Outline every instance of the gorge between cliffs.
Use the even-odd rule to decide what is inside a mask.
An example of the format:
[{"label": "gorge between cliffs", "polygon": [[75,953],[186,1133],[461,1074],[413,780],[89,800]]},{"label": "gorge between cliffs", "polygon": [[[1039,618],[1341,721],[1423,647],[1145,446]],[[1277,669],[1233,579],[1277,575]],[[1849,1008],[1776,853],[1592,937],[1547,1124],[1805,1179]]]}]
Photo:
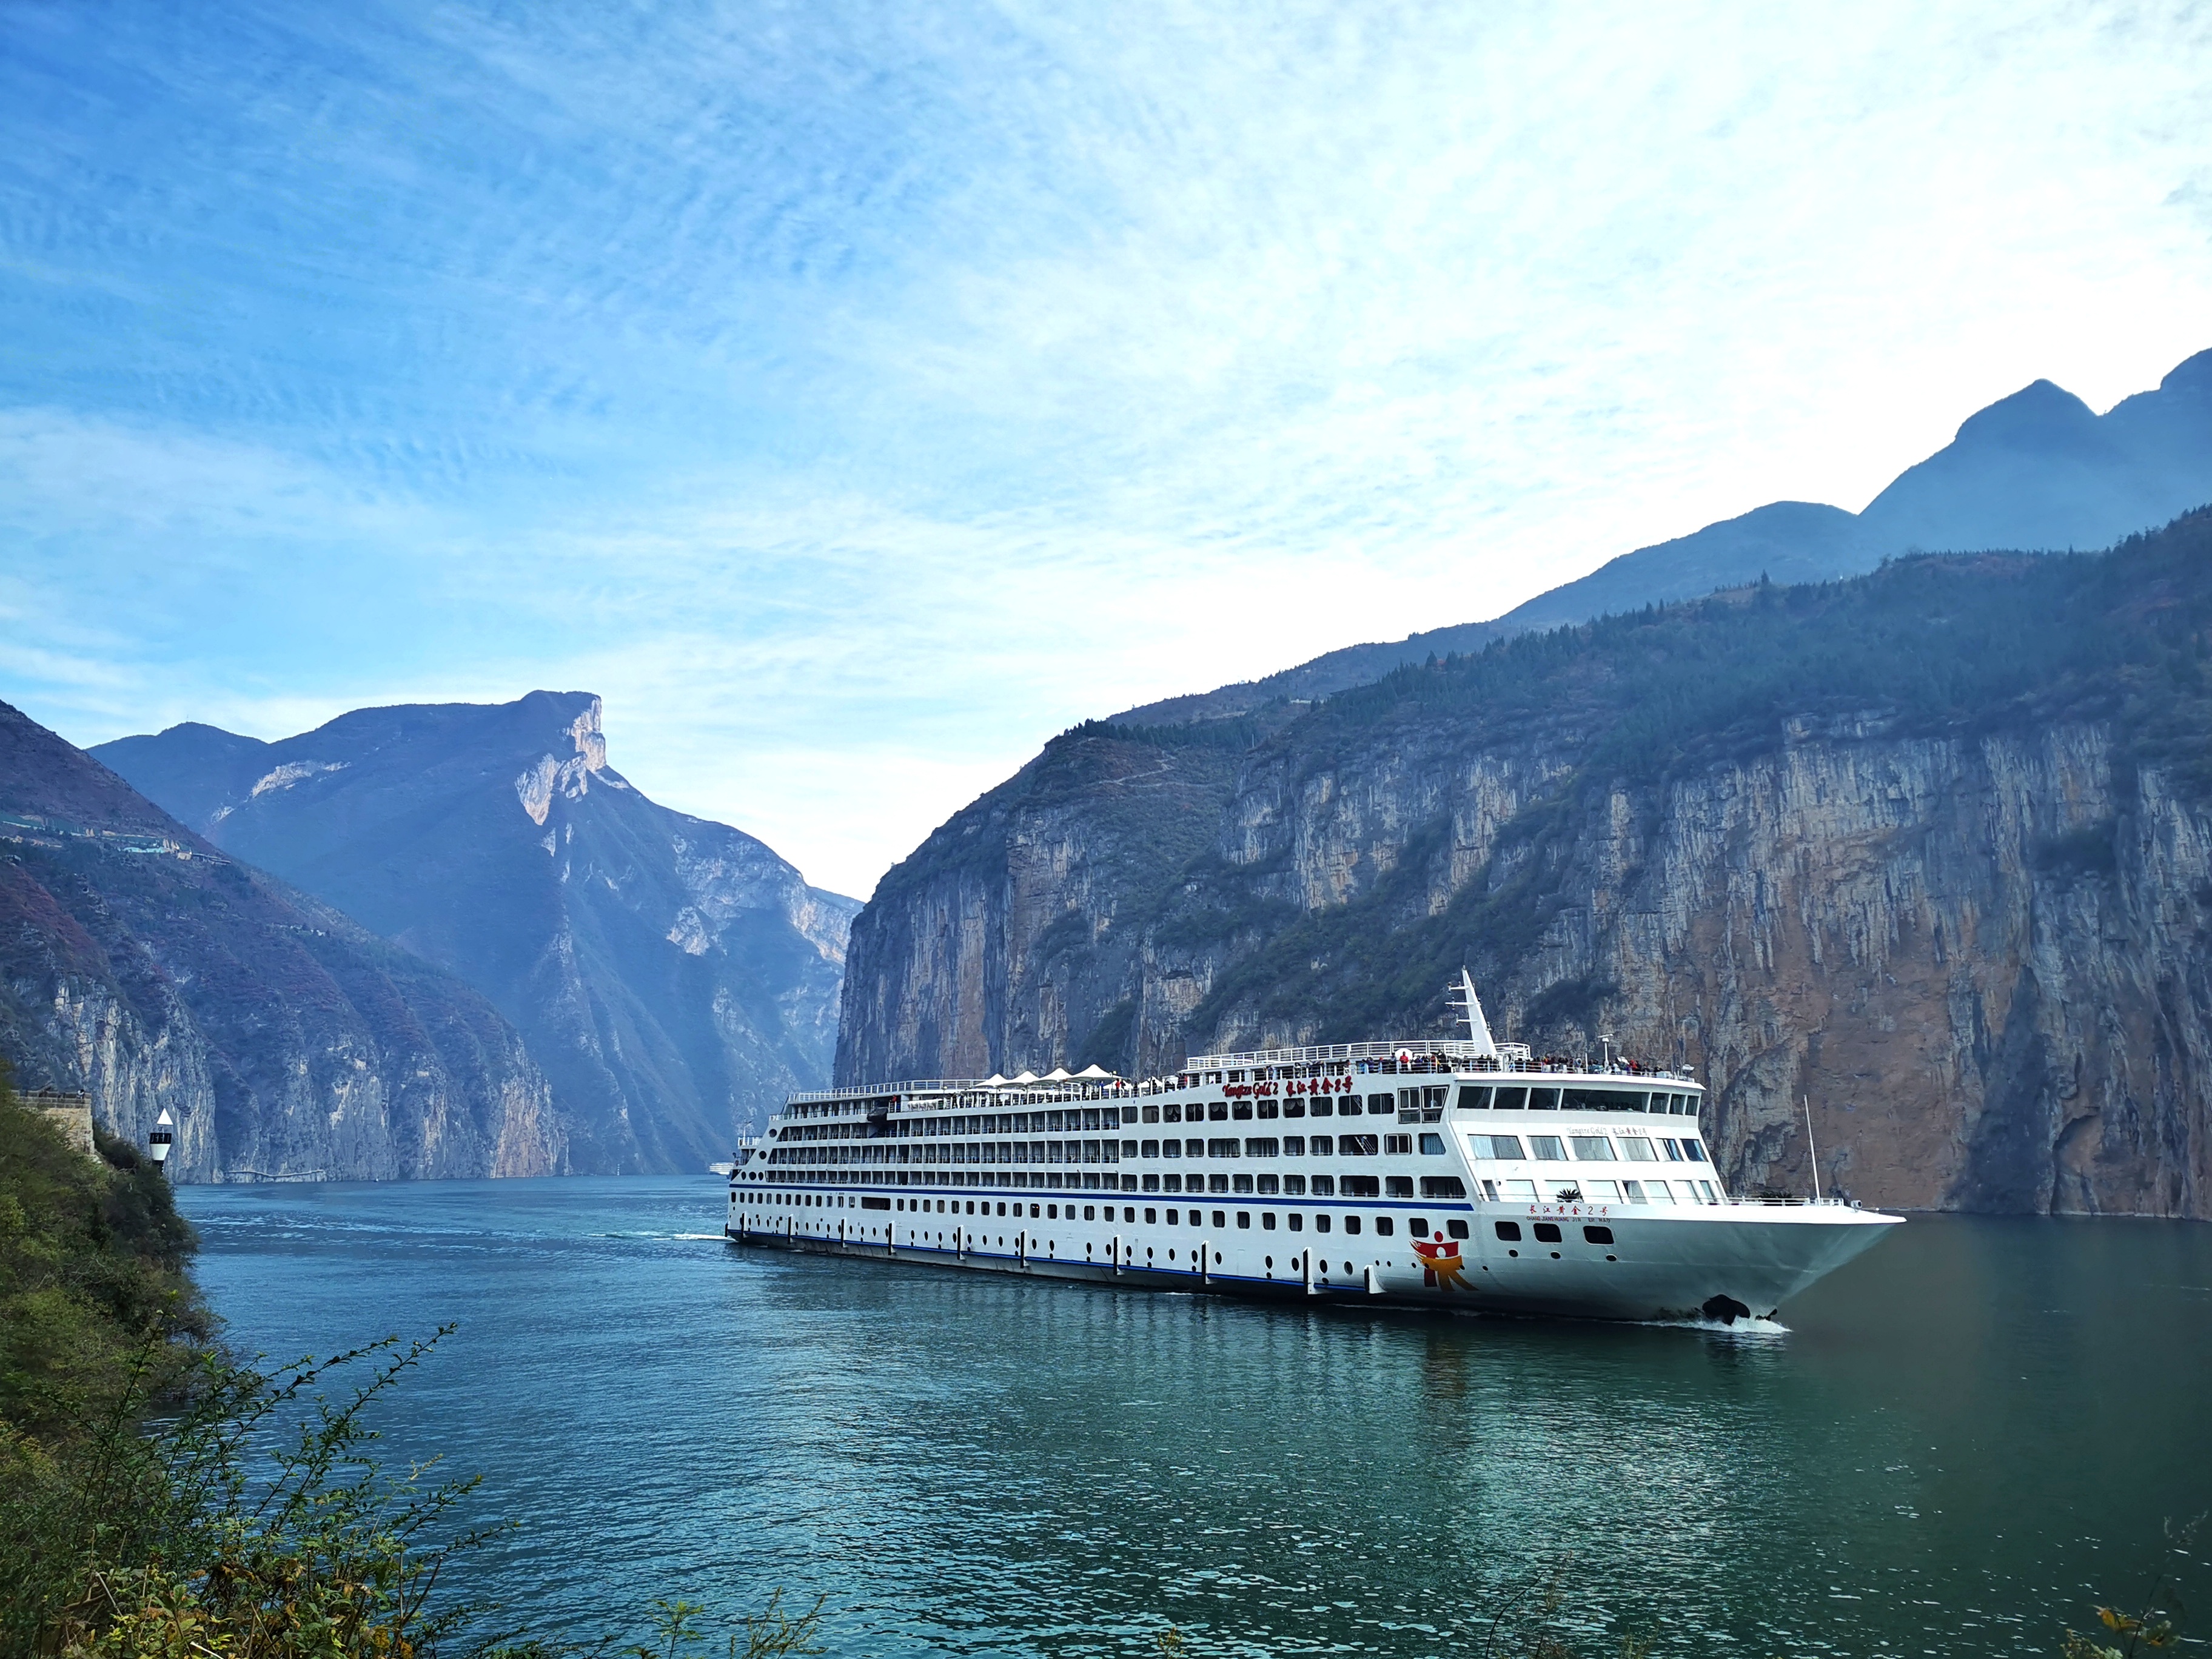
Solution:
[{"label": "gorge between cliffs", "polygon": [[1471,968],[1500,1031],[1547,1053],[1595,1054],[1601,1036],[1653,1063],[1693,1066],[1712,1091],[1708,1132],[1732,1187],[1808,1190],[1808,1103],[1824,1187],[1885,1206],[2212,1218],[2204,1093],[2212,1054],[2212,772],[2206,764],[2212,515],[2196,514],[2103,556],[1983,556],[1899,560],[1865,577],[1790,589],[1762,584],[1414,665],[1326,700],[1180,726],[1082,726],[945,825],[885,879],[853,927],[837,1061],[840,1082],[1084,1065],[1155,1073],[1199,1051],[1443,1031],[1447,975]]}]

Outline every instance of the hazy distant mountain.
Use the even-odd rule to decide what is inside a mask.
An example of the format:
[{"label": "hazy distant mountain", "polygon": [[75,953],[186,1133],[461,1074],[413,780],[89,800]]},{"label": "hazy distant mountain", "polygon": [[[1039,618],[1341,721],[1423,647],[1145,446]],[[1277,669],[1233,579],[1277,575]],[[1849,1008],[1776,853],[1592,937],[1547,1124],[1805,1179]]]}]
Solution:
[{"label": "hazy distant mountain", "polygon": [[1859,514],[1813,502],[1774,502],[1686,536],[1627,553],[1492,620],[1439,629],[1396,641],[1348,647],[1264,679],[1147,704],[1115,718],[1125,724],[1164,724],[1240,714],[1278,698],[1313,699],[1372,681],[1407,663],[1479,649],[1493,639],[1702,595],[1768,577],[1778,584],[1817,581],[1873,569],[1884,558],[1911,551],[2043,550],[2100,548],[2212,501],[2212,349],[2183,362],[2154,390],[2129,398],[2102,416],[2051,382],[2041,380],[1969,417],[1946,448],[1901,474]]},{"label": "hazy distant mountain", "polygon": [[379,939],[325,904],[219,852],[85,754],[5,704],[0,704],[0,1049],[23,1085],[89,1091],[100,1123],[139,1144],[165,1109],[178,1125],[171,1170],[185,1181],[552,1174],[565,1167],[563,1137],[549,1088],[517,1031],[483,996],[453,975]]},{"label": "hazy distant mountain", "polygon": [[358,710],[302,735],[270,744],[194,724],[100,746],[97,756],[226,850],[286,877],[375,931],[475,985],[522,1030],[571,1129],[571,1161],[579,1170],[690,1170],[729,1155],[732,1136],[790,1091],[827,1082],[852,901],[808,887],[799,872],[751,836],[656,805],[607,765],[597,696],[538,691],[512,704],[420,706]]}]

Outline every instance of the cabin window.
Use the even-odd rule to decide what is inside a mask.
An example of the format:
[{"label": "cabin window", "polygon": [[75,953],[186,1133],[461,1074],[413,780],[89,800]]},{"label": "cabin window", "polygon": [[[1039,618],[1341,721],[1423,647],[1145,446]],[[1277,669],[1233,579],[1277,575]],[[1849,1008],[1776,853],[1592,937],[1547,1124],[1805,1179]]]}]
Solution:
[{"label": "cabin window", "polygon": [[1230,1190],[1229,1176],[1224,1174],[1217,1173],[1210,1176],[1207,1184],[1207,1190],[1213,1193],[1224,1193]]},{"label": "cabin window", "polygon": [[1688,1115],[1695,1116],[1697,1109],[1697,1097],[1693,1096],[1676,1096],[1674,1110],[1675,1115]]},{"label": "cabin window", "polygon": [[1283,1156],[1294,1158],[1304,1156],[1306,1147],[1305,1139],[1300,1136],[1292,1135],[1283,1137],[1281,1144]]},{"label": "cabin window", "polygon": [[1537,1196],[1535,1183],[1532,1181],[1522,1180],[1510,1180],[1501,1183],[1507,1200],[1534,1201]]},{"label": "cabin window", "polygon": [[1169,1103],[1163,1107],[1162,1110],[1164,1121],[1167,1122],[1181,1122],[1182,1115],[1182,1109],[1181,1104],[1176,1103]]},{"label": "cabin window", "polygon": [[1618,1200],[1620,1195],[1617,1182],[1606,1180],[1586,1180],[1583,1184],[1585,1201],[1608,1202]]},{"label": "cabin window", "polygon": [[1459,1089],[1458,1109],[1463,1110],[1480,1110],[1488,1108],[1491,1093],[1490,1088],[1468,1085]]},{"label": "cabin window", "polygon": [[1431,1156],[1443,1156],[1446,1151],[1442,1135],[1435,1133],[1422,1133],[1418,1136],[1419,1150],[1422,1154]]},{"label": "cabin window", "polygon": [[1263,1212],[1261,1216],[1261,1225],[1263,1230],[1269,1231],[1276,1230],[1277,1218],[1273,1212]]},{"label": "cabin window", "polygon": [[1366,1100],[1367,1110],[1370,1115],[1382,1115],[1394,1113],[1396,1109],[1395,1095],[1389,1093],[1374,1093],[1367,1096]]},{"label": "cabin window", "polygon": [[1583,1236],[1587,1243],[1598,1245],[1612,1245],[1614,1242],[1613,1235],[1610,1227],[1603,1225],[1585,1225],[1583,1229]]},{"label": "cabin window", "polygon": [[1280,1155],[1281,1144],[1276,1138],[1246,1138],[1243,1147],[1244,1156],[1250,1158],[1273,1158]]},{"label": "cabin window", "polygon": [[1618,1141],[1622,1157],[1627,1161],[1645,1162],[1656,1161],[1650,1140],[1641,1135],[1622,1135]]},{"label": "cabin window", "polygon": [[1340,1189],[1343,1196],[1372,1198],[1381,1196],[1381,1182],[1376,1176],[1347,1175],[1340,1179]]},{"label": "cabin window", "polygon": [[1160,1155],[1161,1143],[1157,1140],[1147,1139],[1141,1143],[1140,1154],[1144,1158],[1156,1158]]},{"label": "cabin window", "polygon": [[1468,1240],[1470,1237],[1469,1226],[1468,1221],[1454,1219],[1447,1222],[1446,1228],[1449,1237],[1455,1240]]},{"label": "cabin window", "polygon": [[1310,1188],[1312,1196],[1325,1197],[1333,1195],[1334,1189],[1334,1178],[1327,1175],[1315,1175],[1310,1178]]},{"label": "cabin window", "polygon": [[1249,1194],[1255,1191],[1255,1182],[1253,1175],[1240,1172],[1234,1175],[1232,1178],[1232,1191],[1240,1194]]},{"label": "cabin window", "polygon": [[1305,1189],[1305,1178],[1300,1175],[1291,1174],[1284,1176],[1282,1190],[1285,1195],[1304,1195]]},{"label": "cabin window", "polygon": [[1260,1101],[1257,1107],[1257,1116],[1261,1119],[1276,1119],[1279,1115],[1279,1104],[1276,1100],[1271,1098]]},{"label": "cabin window", "polygon": [[1285,1101],[1282,1105],[1282,1116],[1285,1118],[1301,1118],[1306,1115],[1306,1102],[1301,1098],[1291,1098]]},{"label": "cabin window", "polygon": [[1632,1205],[1644,1205],[1646,1201],[1643,1183],[1638,1181],[1629,1180],[1622,1183],[1626,1200]]},{"label": "cabin window", "polygon": [[1470,1135],[1468,1139],[1471,1151],[1475,1157],[1517,1160],[1524,1156],[1519,1138],[1512,1135]]},{"label": "cabin window", "polygon": [[1561,1243],[1561,1231],[1556,1224],[1540,1222],[1534,1224],[1534,1237],[1539,1243]]},{"label": "cabin window", "polygon": [[1273,1195],[1280,1192],[1280,1178],[1273,1174],[1261,1174],[1257,1178],[1257,1191],[1263,1195]]},{"label": "cabin window", "polygon": [[1662,1139],[1657,1144],[1666,1160],[1677,1162],[1684,1161],[1679,1141],[1672,1139]]},{"label": "cabin window", "polygon": [[1576,1159],[1581,1161],[1614,1161],[1614,1153],[1610,1141],[1606,1136],[1570,1136]]},{"label": "cabin window", "polygon": [[1234,1138],[1213,1138],[1207,1140],[1206,1149],[1207,1157],[1221,1158],[1234,1158],[1239,1155],[1239,1142]]},{"label": "cabin window", "polygon": [[1326,1117],[1334,1115],[1336,1106],[1332,1099],[1316,1098],[1310,1102],[1310,1115],[1316,1117]]},{"label": "cabin window", "polygon": [[1458,1199],[1467,1196],[1463,1182],[1455,1176],[1423,1176],[1420,1180],[1421,1195],[1425,1198],[1438,1199],[1449,1198]]},{"label": "cabin window", "polygon": [[1385,1178],[1385,1186],[1388,1195],[1395,1198],[1411,1198],[1413,1194],[1413,1180],[1411,1176],[1393,1176]]},{"label": "cabin window", "polygon": [[1223,1228],[1225,1224],[1224,1212],[1216,1210],[1212,1214],[1212,1224],[1214,1228],[1218,1229]]},{"label": "cabin window", "polygon": [[1378,1148],[1378,1137],[1373,1134],[1357,1134],[1337,1136],[1337,1149],[1340,1156],[1376,1156]]},{"label": "cabin window", "polygon": [[1668,1184],[1663,1181],[1651,1180],[1642,1183],[1649,1201],[1656,1204],[1670,1205],[1674,1201],[1672,1190]]},{"label": "cabin window", "polygon": [[1357,1236],[1361,1231],[1361,1218],[1356,1214],[1347,1214],[1343,1218],[1343,1230],[1347,1236]]},{"label": "cabin window", "polygon": [[1168,1173],[1162,1179],[1162,1189],[1169,1193],[1176,1193],[1182,1190],[1182,1178],[1179,1174]]},{"label": "cabin window", "polygon": [[1299,1231],[1303,1230],[1303,1218],[1300,1214],[1293,1212],[1287,1216],[1287,1229],[1291,1231]]},{"label": "cabin window", "polygon": [[1376,1236],[1384,1237],[1392,1237],[1395,1232],[1395,1222],[1391,1217],[1377,1217],[1375,1220],[1375,1231]]},{"label": "cabin window", "polygon": [[1208,1121],[1228,1121],[1228,1103],[1224,1101],[1216,1101],[1208,1103],[1207,1112]]},{"label": "cabin window", "polygon": [[1326,1157],[1334,1155],[1334,1145],[1332,1137],[1326,1135],[1317,1135],[1311,1138],[1309,1144],[1312,1155],[1318,1157]]},{"label": "cabin window", "polygon": [[1413,1140],[1410,1135],[1392,1133],[1382,1137],[1382,1146],[1384,1152],[1392,1155],[1401,1155],[1411,1154],[1413,1148]]},{"label": "cabin window", "polygon": [[1147,1173],[1142,1177],[1141,1190],[1146,1193],[1156,1193],[1161,1190],[1161,1177],[1156,1173]]},{"label": "cabin window", "polygon": [[1155,1104],[1146,1104],[1142,1109],[1142,1122],[1148,1124],[1157,1124],[1160,1120],[1159,1108]]},{"label": "cabin window", "polygon": [[1231,1113],[1232,1118],[1237,1121],[1251,1121],[1254,1116],[1254,1108],[1251,1102],[1245,1100],[1239,1100],[1234,1103]]},{"label": "cabin window", "polygon": [[1685,1156],[1690,1162],[1703,1163],[1707,1161],[1705,1151],[1699,1141],[1692,1139],[1684,1139],[1681,1143]]},{"label": "cabin window", "polygon": [[1495,1089],[1492,1099],[1492,1109],[1522,1110],[1527,1105],[1528,1088],[1520,1086],[1510,1087],[1501,1086]]},{"label": "cabin window", "polygon": [[1237,1212],[1236,1216],[1236,1224],[1239,1229],[1249,1230],[1251,1224],[1251,1216],[1249,1212]]},{"label": "cabin window", "polygon": [[1316,1214],[1314,1219],[1315,1231],[1319,1233],[1328,1233],[1332,1226],[1332,1218],[1327,1213]]},{"label": "cabin window", "polygon": [[1534,1159],[1538,1161],[1565,1161],[1566,1154],[1563,1141],[1558,1137],[1545,1135],[1535,1135],[1528,1138]]},{"label": "cabin window", "polygon": [[1531,1088],[1528,1105],[1529,1109],[1550,1110],[1558,1109],[1559,1091],[1556,1088]]},{"label": "cabin window", "polygon": [[1643,1111],[1645,1096],[1642,1091],[1632,1093],[1611,1089],[1570,1088],[1564,1091],[1563,1109],[1571,1111]]},{"label": "cabin window", "polygon": [[1426,1236],[1430,1230],[1427,1218],[1417,1217],[1410,1218],[1408,1222],[1409,1236],[1419,1237]]},{"label": "cabin window", "polygon": [[1085,1205],[1083,1210],[1083,1218],[1086,1220],[1091,1220],[1096,1218],[1096,1206]]}]

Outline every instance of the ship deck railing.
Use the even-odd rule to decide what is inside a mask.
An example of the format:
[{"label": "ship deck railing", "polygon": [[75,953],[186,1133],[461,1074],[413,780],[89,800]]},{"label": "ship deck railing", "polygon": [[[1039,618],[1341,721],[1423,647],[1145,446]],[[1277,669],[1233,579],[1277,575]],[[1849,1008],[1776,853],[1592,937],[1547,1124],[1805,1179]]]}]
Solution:
[{"label": "ship deck railing", "polygon": [[[1320,1048],[1261,1051],[1249,1054],[1200,1056],[1192,1060],[1182,1076],[1103,1082],[1035,1080],[1028,1083],[970,1079],[916,1079],[795,1093],[787,1097],[789,1105],[884,1101],[890,1109],[913,1109],[916,1097],[975,1097],[996,1107],[1139,1099],[1186,1090],[1194,1085],[1183,1079],[1211,1072],[1251,1072],[1328,1066],[1366,1075],[1442,1075],[1470,1073],[1649,1079],[1656,1084],[1695,1083],[1689,1073],[1630,1064],[1594,1065],[1573,1060],[1430,1051],[1401,1061],[1402,1046],[1348,1043]],[[1379,1052],[1350,1055],[1328,1053],[1328,1049],[1372,1049]]]}]

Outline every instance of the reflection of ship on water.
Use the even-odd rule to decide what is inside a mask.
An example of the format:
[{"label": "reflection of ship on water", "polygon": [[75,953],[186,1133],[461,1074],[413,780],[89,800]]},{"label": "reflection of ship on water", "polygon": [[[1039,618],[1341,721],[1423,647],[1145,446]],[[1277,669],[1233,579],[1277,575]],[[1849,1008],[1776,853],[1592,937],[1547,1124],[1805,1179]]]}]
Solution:
[{"label": "reflection of ship on water", "polygon": [[1194,1057],[1173,1076],[1133,1082],[1103,1073],[896,1083],[795,1095],[757,1142],[739,1143],[725,1231],[733,1242],[1152,1287],[1620,1318],[1759,1316],[1870,1246],[1899,1219],[1846,1205],[1747,1202],[1726,1194],[1708,1157],[1698,1121],[1704,1089],[1690,1076],[1607,1054],[1597,1067],[1535,1059],[1525,1046],[1493,1042],[1470,979],[1460,976],[1465,1039],[1327,1045]]}]

